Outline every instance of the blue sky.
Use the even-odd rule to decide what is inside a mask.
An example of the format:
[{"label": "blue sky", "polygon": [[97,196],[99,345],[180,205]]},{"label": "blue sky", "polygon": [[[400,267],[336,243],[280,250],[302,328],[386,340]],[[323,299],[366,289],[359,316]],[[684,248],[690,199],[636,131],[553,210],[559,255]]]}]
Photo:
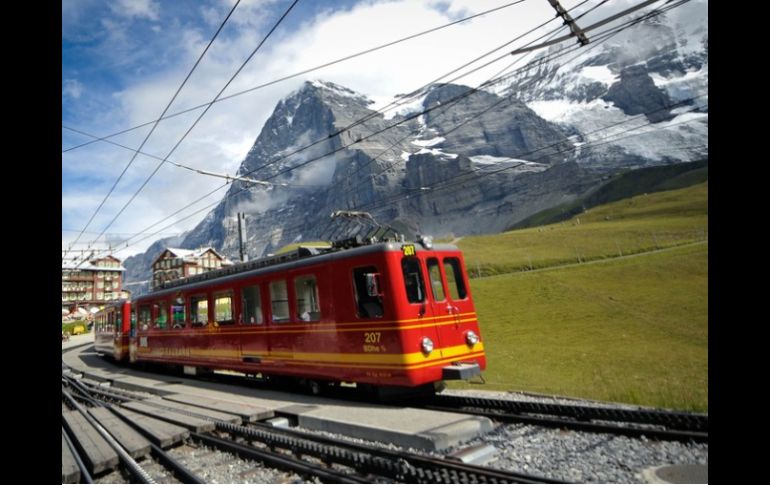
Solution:
[{"label": "blue sky", "polygon": [[[102,136],[147,122],[158,117],[236,0],[62,0],[62,125]],[[530,0],[439,32],[214,105],[170,158],[212,172],[234,174],[278,101],[309,79],[329,80],[366,94],[380,106],[399,93],[408,92],[555,15],[546,0]],[[412,0],[322,1],[302,0],[223,95],[232,93],[473,14],[508,3],[512,0]],[[171,108],[172,113],[210,101],[290,4],[291,0],[243,0]],[[132,152],[99,142],[62,153],[62,240],[63,248],[82,229],[131,159]],[[109,241],[122,241],[223,183],[221,179],[199,175],[165,164],[108,230]],[[114,217],[159,163],[139,154],[80,241],[90,242]],[[198,110],[160,123],[142,151],[164,157],[198,116]],[[178,222],[161,233],[169,234],[191,229],[208,211],[179,222],[182,217],[222,197],[222,190],[194,208],[171,219]],[[138,147],[149,130],[149,126],[110,139],[130,147]],[[62,128],[63,151],[91,139]],[[458,82],[472,86],[501,68],[498,64]],[[150,238],[117,254],[120,258],[144,250],[155,238]],[[631,0],[616,0],[614,9],[626,8]],[[577,4],[578,0],[562,1],[566,9]],[[591,0],[584,8],[599,2]]]}]

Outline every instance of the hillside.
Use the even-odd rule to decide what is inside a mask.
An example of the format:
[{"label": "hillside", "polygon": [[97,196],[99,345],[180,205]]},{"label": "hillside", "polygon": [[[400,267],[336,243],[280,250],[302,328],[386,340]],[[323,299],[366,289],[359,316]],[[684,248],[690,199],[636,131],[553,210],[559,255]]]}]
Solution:
[{"label": "hillside", "polygon": [[513,225],[510,229],[533,227],[562,221],[593,207],[642,194],[685,188],[708,180],[708,159],[700,161],[663,166],[648,167],[621,172],[602,185],[573,201],[568,203],[564,203],[537,213]]},{"label": "hillside", "polygon": [[[471,387],[492,390],[521,390],[701,411],[708,411],[708,183],[703,183],[689,188],[634,197],[595,208],[565,223],[489,236],[469,237],[460,241],[471,273],[480,266],[482,273],[508,273],[471,279],[471,286],[488,358],[485,386],[454,382],[453,387]],[[535,271],[513,272],[528,266],[530,256],[535,266],[556,266]],[[596,260],[588,264],[576,264],[575,246],[585,259]],[[651,232],[662,249],[656,251]],[[623,248],[623,257],[619,257],[617,245]]]},{"label": "hillside", "polygon": [[593,208],[566,221],[549,225],[517,230],[494,235],[465,237],[457,244],[464,252],[467,266],[471,277],[486,276],[614,257],[706,240],[708,236],[708,182],[682,189],[641,195]]}]

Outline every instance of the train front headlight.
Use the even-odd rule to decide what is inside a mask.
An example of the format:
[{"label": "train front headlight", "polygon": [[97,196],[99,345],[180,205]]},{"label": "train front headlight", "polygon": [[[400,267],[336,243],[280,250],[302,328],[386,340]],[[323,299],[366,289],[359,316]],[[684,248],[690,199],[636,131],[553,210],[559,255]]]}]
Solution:
[{"label": "train front headlight", "polygon": [[431,353],[432,352],[434,348],[434,344],[432,340],[428,337],[424,337],[421,342],[421,348],[422,350],[426,355]]},{"label": "train front headlight", "polygon": [[471,330],[470,330],[466,333],[465,340],[466,338],[466,343],[470,346],[472,346],[479,342],[479,337],[476,333]]}]

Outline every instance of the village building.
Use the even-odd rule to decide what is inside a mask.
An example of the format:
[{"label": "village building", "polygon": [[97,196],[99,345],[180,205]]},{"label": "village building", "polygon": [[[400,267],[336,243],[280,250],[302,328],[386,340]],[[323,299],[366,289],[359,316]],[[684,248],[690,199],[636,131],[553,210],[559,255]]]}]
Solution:
[{"label": "village building", "polygon": [[165,282],[203,273],[232,265],[232,262],[210,247],[206,247],[194,250],[174,248],[167,248],[155,259],[152,265],[152,288],[156,288]]},{"label": "village building", "polygon": [[112,256],[108,256],[83,262],[68,261],[62,265],[62,310],[71,312],[81,307],[88,309],[95,307],[100,307],[109,302],[116,301],[124,297],[124,291],[122,287],[122,274],[125,270],[120,260]]}]

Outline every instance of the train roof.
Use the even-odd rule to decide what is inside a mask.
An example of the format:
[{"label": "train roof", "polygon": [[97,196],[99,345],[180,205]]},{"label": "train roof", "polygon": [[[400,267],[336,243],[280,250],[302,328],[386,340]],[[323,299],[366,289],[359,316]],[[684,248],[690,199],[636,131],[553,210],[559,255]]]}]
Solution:
[{"label": "train roof", "polygon": [[[417,252],[428,251],[423,244],[408,241],[402,242],[385,242],[347,247],[336,247],[322,248],[301,246],[294,251],[283,254],[266,257],[247,262],[237,263],[231,266],[197,275],[194,275],[164,283],[161,287],[151,292],[135,298],[139,300],[149,297],[162,296],[179,291],[209,286],[212,282],[221,283],[237,280],[251,276],[289,270],[306,265],[324,263],[373,253],[395,251],[401,252],[403,245],[413,244]],[[458,251],[457,247],[450,244],[431,244],[429,251]]]}]

